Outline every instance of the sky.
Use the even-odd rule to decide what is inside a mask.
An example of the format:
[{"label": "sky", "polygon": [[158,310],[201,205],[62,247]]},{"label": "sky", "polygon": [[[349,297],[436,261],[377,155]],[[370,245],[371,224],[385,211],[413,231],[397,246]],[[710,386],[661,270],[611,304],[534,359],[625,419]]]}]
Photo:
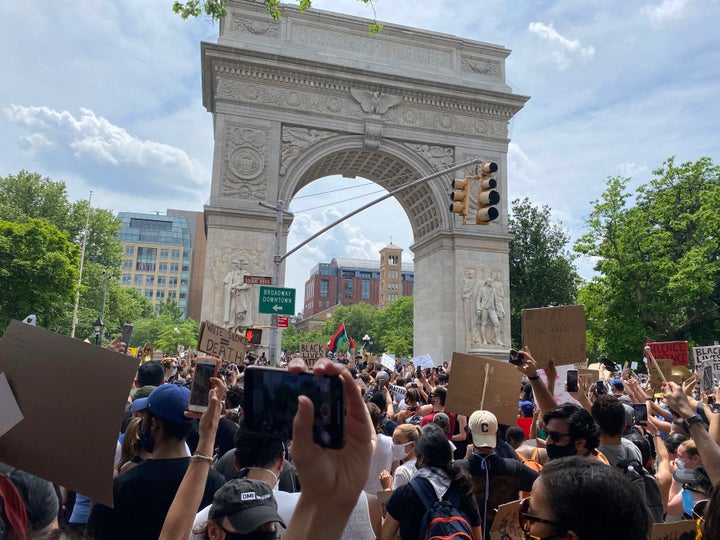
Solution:
[{"label": "sky", "polygon": [[[553,221],[561,223],[573,240],[584,232],[584,220],[603,191],[605,178],[619,175],[632,178],[631,187],[646,183],[667,158],[674,155],[679,163],[708,156],[719,163],[720,91],[720,50],[716,25],[720,17],[720,0],[656,0],[587,2],[578,0],[507,2],[503,0],[377,0],[372,8],[356,0],[313,0],[314,7],[501,45],[512,51],[506,62],[507,82],[515,93],[532,97],[509,124],[508,191],[502,203],[527,196],[535,205],[549,205]],[[172,208],[200,211],[209,198],[213,151],[212,116],[202,106],[200,43],[217,41],[218,25],[205,17],[186,21],[171,12],[172,0],[51,0],[6,3],[0,27],[0,177],[27,169],[66,183],[70,200],[85,199],[92,189],[93,206],[114,211],[159,212]],[[297,288],[297,311],[302,307],[304,283],[314,265],[338,257],[377,259],[379,249],[392,242],[404,248],[404,261],[411,259],[413,238],[407,216],[392,198],[338,226],[288,258],[285,286]],[[319,229],[385,192],[368,180],[328,177],[309,184],[295,196],[290,207],[295,216],[287,244],[290,249]],[[593,261],[577,259],[580,275],[591,278]]]}]

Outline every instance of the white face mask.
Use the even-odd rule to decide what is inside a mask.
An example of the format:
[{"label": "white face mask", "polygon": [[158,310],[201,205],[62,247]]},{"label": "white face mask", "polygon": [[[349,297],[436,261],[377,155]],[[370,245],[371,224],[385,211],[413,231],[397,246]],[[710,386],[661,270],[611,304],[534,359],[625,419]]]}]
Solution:
[{"label": "white face mask", "polygon": [[685,464],[678,458],[675,459],[675,464],[678,470],[684,470],[685,468]]},{"label": "white face mask", "polygon": [[405,443],[401,444],[392,444],[392,455],[393,461],[402,460],[409,452],[405,450],[406,446],[410,443]]},{"label": "white face mask", "polygon": [[175,376],[177,374],[178,368],[174,367],[176,368],[172,368],[171,372],[171,376]]}]

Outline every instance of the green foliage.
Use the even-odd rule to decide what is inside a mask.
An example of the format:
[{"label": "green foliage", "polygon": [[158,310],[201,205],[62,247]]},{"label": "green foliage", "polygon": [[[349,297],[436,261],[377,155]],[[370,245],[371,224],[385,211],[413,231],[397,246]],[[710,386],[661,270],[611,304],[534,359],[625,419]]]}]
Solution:
[{"label": "green foliage", "polygon": [[546,206],[540,207],[535,206],[526,198],[513,200],[508,228],[514,237],[510,244],[509,265],[511,312],[512,342],[516,347],[522,343],[521,328],[521,313],[523,309],[571,304],[575,302],[578,284],[580,280],[573,262],[576,256],[567,250],[569,237],[560,224],[550,224],[550,208]]},{"label": "green foliage", "polygon": [[720,321],[718,313],[720,298],[720,238],[720,169],[708,157],[677,165],[671,157],[656,171],[650,182],[638,188],[634,207],[629,205],[628,178],[608,178],[606,189],[600,199],[593,202],[594,208],[587,220],[588,232],[577,241],[575,249],[582,254],[598,258],[596,269],[600,274],[582,289],[581,298],[588,301],[586,307],[590,324],[590,335],[598,349],[617,362],[638,359],[645,336],[657,341],[686,340],[695,345],[707,345],[716,339]]},{"label": "green foliage", "polygon": [[187,349],[197,347],[200,329],[200,324],[192,319],[181,321],[182,311],[174,302],[168,301],[160,305],[160,313],[155,317],[152,305],[148,302],[150,306],[144,317],[134,321],[134,328],[130,346],[135,347],[141,347],[146,343],[152,344],[155,349],[164,351],[169,354],[177,354],[177,346],[182,345]]},{"label": "green foliage", "polygon": [[[183,19],[187,19],[191,17],[199,17],[204,13],[213,20],[217,20],[221,19],[227,15],[226,0],[176,0],[173,5],[173,12],[180,15]],[[276,20],[281,19],[281,4],[280,0],[264,0],[267,12]],[[375,22],[369,26],[369,34],[375,35],[382,31],[383,25],[379,23]],[[298,0],[298,9],[303,12],[310,8],[312,4],[312,0]],[[373,0],[358,0],[371,6],[374,14]]]},{"label": "green foliage", "polygon": [[412,296],[403,296],[390,304],[383,310],[379,311],[376,317],[372,335],[375,341],[376,350],[395,354],[397,356],[413,356],[413,318],[414,300]]},{"label": "green foliage", "polygon": [[72,300],[78,275],[77,265],[78,257],[78,250],[58,228],[42,220],[30,218],[21,223],[0,221],[0,304],[0,328],[5,328],[11,319],[24,319],[28,314],[36,313],[40,326],[48,326],[54,324],[62,315]]},{"label": "green foliage", "polygon": [[178,353],[178,346],[181,345],[187,349],[197,347],[200,329],[200,324],[192,319],[188,319],[176,325],[168,324],[161,329],[154,343],[158,349],[162,350],[169,354],[173,355]]}]

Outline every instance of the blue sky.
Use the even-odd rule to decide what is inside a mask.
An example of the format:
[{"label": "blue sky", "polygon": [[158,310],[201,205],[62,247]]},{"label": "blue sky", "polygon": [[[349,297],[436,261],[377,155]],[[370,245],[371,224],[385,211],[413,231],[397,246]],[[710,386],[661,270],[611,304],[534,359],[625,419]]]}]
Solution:
[{"label": "blue sky", "polygon": [[[537,205],[548,204],[555,220],[561,221],[573,238],[582,233],[584,220],[608,176],[632,176],[634,185],[645,183],[668,156],[676,155],[678,161],[693,161],[706,154],[719,163],[718,133],[720,125],[720,54],[715,21],[720,19],[720,0],[577,1],[381,0],[375,3],[376,19],[498,44],[513,50],[507,61],[507,81],[515,92],[532,98],[510,124],[507,200],[527,196]],[[163,212],[168,208],[201,210],[209,195],[213,145],[211,115],[202,107],[200,77],[200,42],[217,40],[217,24],[203,18],[185,22],[171,12],[172,0],[139,1],[57,0],[40,2],[7,2],[0,23],[0,176],[26,169],[66,182],[71,200],[86,198],[93,189],[93,205],[118,211]],[[397,203],[391,200],[348,221],[289,258],[286,285],[298,289],[298,310],[301,306],[303,285],[315,263],[337,257],[377,258],[377,251],[392,240],[411,258],[411,226]],[[361,179],[325,178],[306,187],[290,205],[296,216],[288,243],[291,247],[333,220],[372,199],[379,187]],[[372,18],[372,9],[355,0],[313,0],[314,7]],[[591,276],[592,261],[577,260],[582,275]]]}]

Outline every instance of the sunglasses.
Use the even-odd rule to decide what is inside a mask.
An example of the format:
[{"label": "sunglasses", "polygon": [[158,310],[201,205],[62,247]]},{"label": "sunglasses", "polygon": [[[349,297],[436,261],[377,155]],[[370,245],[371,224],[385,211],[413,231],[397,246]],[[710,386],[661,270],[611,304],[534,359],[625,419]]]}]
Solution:
[{"label": "sunglasses", "polygon": [[[535,536],[528,535],[530,528],[533,523],[539,523],[554,526],[562,529],[562,526],[559,522],[539,517],[528,513],[530,506],[530,498],[524,498],[520,501],[519,514],[518,518],[519,520],[519,524],[521,528],[526,534],[527,538],[535,540],[544,540],[544,538]],[[557,535],[553,535],[552,537],[546,537],[551,539]]]},{"label": "sunglasses", "polygon": [[568,433],[562,433],[554,431],[546,431],[546,436],[547,434],[548,439],[550,439],[555,443],[560,443],[560,441],[566,437],[568,437],[571,435]]}]

